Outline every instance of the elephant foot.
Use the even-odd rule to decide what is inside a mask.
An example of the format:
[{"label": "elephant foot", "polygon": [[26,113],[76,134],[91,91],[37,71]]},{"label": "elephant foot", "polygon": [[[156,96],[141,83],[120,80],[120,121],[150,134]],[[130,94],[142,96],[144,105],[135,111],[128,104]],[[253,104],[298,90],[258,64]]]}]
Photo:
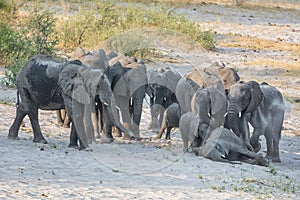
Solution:
[{"label": "elephant foot", "polygon": [[57,126],[59,127],[63,127],[64,126],[62,122],[60,123],[58,123]]},{"label": "elephant foot", "polygon": [[47,144],[47,140],[43,137],[37,138],[35,137],[33,140],[33,142],[38,143]]},{"label": "elephant foot", "polygon": [[252,146],[255,153],[259,152],[261,148],[261,146],[260,142],[255,143],[257,144],[251,145]]},{"label": "elephant foot", "polygon": [[101,144],[107,143],[108,144],[112,143],[114,140],[113,138],[102,138],[100,141]]},{"label": "elephant foot", "polygon": [[281,163],[281,159],[278,157],[274,157],[276,158],[272,158],[272,162],[277,163]]},{"label": "elephant foot", "polygon": [[88,152],[92,152],[93,151],[91,147],[87,146],[88,147],[80,147],[79,150],[82,151],[83,150]]},{"label": "elephant foot", "polygon": [[19,137],[17,135],[9,134],[8,134],[7,138],[10,139],[15,140],[19,140]]},{"label": "elephant foot", "polygon": [[67,146],[70,148],[79,149],[79,148],[78,144],[73,144],[71,143]]}]

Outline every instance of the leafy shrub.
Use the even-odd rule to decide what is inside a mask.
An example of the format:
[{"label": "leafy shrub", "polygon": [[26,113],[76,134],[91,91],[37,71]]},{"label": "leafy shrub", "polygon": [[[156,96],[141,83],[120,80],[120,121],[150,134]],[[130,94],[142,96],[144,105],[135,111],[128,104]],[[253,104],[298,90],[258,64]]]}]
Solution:
[{"label": "leafy shrub", "polygon": [[4,84],[9,85],[14,85],[15,83],[17,74],[25,63],[27,61],[34,55],[41,54],[54,55],[55,49],[55,45],[59,42],[54,31],[55,24],[55,20],[50,12],[47,11],[39,12],[35,10],[26,22],[26,23],[19,27],[10,27],[10,25],[3,23],[0,24],[0,63],[8,67],[5,74]]}]

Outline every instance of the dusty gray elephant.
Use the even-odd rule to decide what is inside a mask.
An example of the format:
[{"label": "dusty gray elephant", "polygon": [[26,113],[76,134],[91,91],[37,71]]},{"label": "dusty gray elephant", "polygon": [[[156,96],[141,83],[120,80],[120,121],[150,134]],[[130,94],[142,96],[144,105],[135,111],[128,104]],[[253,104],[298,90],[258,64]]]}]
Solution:
[{"label": "dusty gray elephant", "polygon": [[204,71],[209,73],[214,74],[220,78],[220,79],[223,83],[226,94],[228,94],[230,87],[235,83],[240,80],[240,78],[237,72],[237,71],[232,68],[228,67],[226,67],[224,63],[220,62],[214,62],[211,66],[204,69]]},{"label": "dusty gray elephant", "polygon": [[200,69],[199,70],[195,69],[194,69],[189,72],[184,77],[180,79],[176,87],[176,94],[175,92],[182,113],[192,111],[191,104],[192,99],[196,92],[199,88],[213,87],[218,89],[220,92],[225,94],[225,92],[223,84],[219,77],[209,72],[206,72]]},{"label": "dusty gray elephant", "polygon": [[[28,115],[32,125],[34,135],[33,142],[47,143],[46,139],[43,137],[38,120],[38,109],[47,110],[56,110],[65,108],[74,123],[72,123],[70,139],[70,146],[74,146],[78,147],[78,139],[80,143],[80,149],[88,148],[86,141],[82,141],[81,138],[86,139],[85,130],[81,127],[75,125],[78,124],[82,124],[82,110],[78,109],[74,110],[73,107],[81,108],[86,101],[95,97],[89,96],[94,94],[99,96],[103,102],[107,102],[107,116],[105,123],[109,127],[111,124],[111,118],[109,118],[108,114],[117,112],[112,100],[112,92],[108,80],[100,70],[89,68],[78,61],[63,62],[57,61],[48,56],[41,55],[33,58],[27,62],[18,74],[16,82],[18,96],[22,100],[18,102],[16,118],[9,130],[8,138],[13,139],[18,139],[18,131],[24,117]],[[124,128],[119,122],[117,122],[124,131],[128,131],[129,134],[133,134],[129,130]],[[96,78],[93,81],[92,77]],[[89,102],[85,105],[90,105]],[[83,137],[78,137],[79,135]]]},{"label": "dusty gray elephant", "polygon": [[[115,57],[113,61],[109,60],[110,66],[104,71],[110,81],[114,96],[115,96],[117,105],[120,109],[124,125],[130,129],[134,134],[135,139],[140,137],[139,128],[142,112],[142,108],[143,102],[146,92],[148,82],[147,78],[146,67],[143,61],[134,58],[122,57]],[[129,62],[125,67],[121,65],[122,64],[118,61],[124,59]],[[128,135],[123,135],[126,137]]]},{"label": "dusty gray elephant", "polygon": [[149,127],[154,131],[158,131],[162,124],[163,114],[166,108],[173,103],[177,103],[177,99],[175,94],[176,86],[181,77],[179,73],[169,68],[157,70],[148,70],[147,75],[148,73],[148,82],[147,93],[150,98],[150,103],[151,119]]},{"label": "dusty gray elephant", "polygon": [[[224,125],[225,120],[225,116],[227,109],[227,102],[225,94],[218,89],[214,87],[208,87],[206,88],[199,88],[192,99],[191,104],[192,108],[192,112],[198,114],[200,118],[205,122],[203,123],[209,124],[209,131],[207,132],[210,132],[216,128]],[[209,134],[207,134],[208,138]]]},{"label": "dusty gray elephant", "polygon": [[189,141],[190,145],[193,149],[202,145],[207,134],[208,134],[209,128],[209,124],[205,123],[199,116],[194,113],[190,112],[186,112],[180,117],[179,126],[180,131],[183,142],[183,151],[187,153]]},{"label": "dusty gray elephant", "polygon": [[163,115],[163,119],[162,122],[161,127],[156,138],[159,139],[161,139],[163,132],[164,134],[165,129],[167,129],[166,135],[165,139],[171,139],[170,137],[170,133],[172,128],[179,127],[179,122],[181,114],[178,103],[172,103],[165,111]]},{"label": "dusty gray elephant", "polygon": [[268,166],[269,164],[268,160],[264,158],[261,154],[258,154],[250,150],[251,148],[235,134],[231,131],[225,128],[220,127],[213,130],[208,139],[204,143],[201,147],[194,148],[194,152],[198,155],[203,157],[208,158],[214,161],[222,162],[226,162],[241,161],[246,162],[252,164],[256,164],[264,166]]},{"label": "dusty gray elephant", "polygon": [[78,48],[73,52],[71,56],[71,60],[79,60],[85,65],[90,66],[101,69],[105,69],[109,66],[108,61],[109,61],[106,54],[104,50],[100,48],[95,52],[87,51],[82,48]]},{"label": "dusty gray elephant", "polygon": [[[281,135],[282,126],[284,118],[285,107],[282,94],[276,88],[271,86],[266,83],[259,84],[254,81],[245,82],[241,81],[231,86],[228,96],[229,103],[228,108],[228,120],[231,129],[248,144],[251,144],[256,153],[260,150],[261,146],[259,142],[259,138],[261,135],[265,135],[267,146],[267,152],[266,157],[274,162],[280,162],[279,151],[279,142]],[[251,124],[254,130],[250,140],[250,134],[248,122]]]}]

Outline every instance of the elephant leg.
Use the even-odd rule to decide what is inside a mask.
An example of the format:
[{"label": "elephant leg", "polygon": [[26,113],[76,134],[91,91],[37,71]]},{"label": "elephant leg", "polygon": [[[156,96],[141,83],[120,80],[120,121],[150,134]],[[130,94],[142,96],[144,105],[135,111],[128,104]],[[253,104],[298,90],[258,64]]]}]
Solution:
[{"label": "elephant leg", "polygon": [[79,149],[78,142],[79,138],[78,138],[74,124],[75,123],[72,123],[70,135],[70,142],[68,146],[68,147],[72,148]]},{"label": "elephant leg", "polygon": [[261,134],[260,130],[259,132],[257,128],[254,128],[254,131],[252,135],[250,140],[250,144],[253,148],[254,152],[256,152],[256,153],[261,149],[261,145],[259,141],[259,138]]},{"label": "elephant leg", "polygon": [[167,127],[166,124],[162,124],[162,126],[158,133],[157,137],[155,138],[157,139],[161,139],[162,135]]},{"label": "elephant leg", "polygon": [[75,130],[77,134],[80,144],[79,150],[88,149],[89,149],[88,139],[87,136],[85,128],[84,120],[83,119],[84,117],[85,105],[82,104],[74,100],[73,101],[73,108],[77,108],[72,110],[73,114],[72,118],[72,122],[73,122],[75,126]]},{"label": "elephant leg", "polygon": [[65,110],[62,111],[65,113],[65,114],[63,126],[65,128],[69,128],[70,126],[71,121]]},{"label": "elephant leg", "polygon": [[92,104],[86,104],[85,106],[84,104],[84,109],[83,118],[84,126],[87,138],[88,143],[90,144],[94,141],[95,143],[94,131],[94,127],[92,121]]},{"label": "elephant leg", "polygon": [[39,125],[38,118],[38,109],[34,109],[30,111],[29,110],[28,115],[30,119],[34,135],[33,142],[43,143],[46,144],[47,142],[45,138],[43,136]]},{"label": "elephant leg", "polygon": [[[131,125],[131,129],[134,134],[134,137],[138,139],[140,138],[139,127],[142,113],[142,109],[143,103],[144,95],[142,96],[138,95],[137,97],[133,97],[132,101],[133,111],[133,117]],[[145,92],[144,93],[145,95]]]},{"label": "elephant leg", "polygon": [[102,111],[103,127],[102,126],[103,130],[103,133],[101,139],[101,143],[111,143],[113,141],[112,130],[112,126],[113,124],[109,116],[109,114],[106,106],[104,105],[102,105],[102,109],[103,113]]},{"label": "elephant leg", "polygon": [[181,132],[181,136],[183,141],[183,152],[187,152],[188,150],[188,137],[182,133]]},{"label": "elephant leg", "polygon": [[62,127],[63,125],[63,123],[64,119],[63,121],[61,110],[56,110],[57,121],[58,127]]},{"label": "elephant leg", "polygon": [[158,120],[157,108],[158,104],[155,104],[150,107],[151,117],[151,124],[150,129],[154,130],[153,131],[153,132],[157,132],[157,131],[159,128],[159,124],[160,124]]},{"label": "elephant leg", "polygon": [[168,127],[167,130],[165,139],[170,140],[171,140],[170,135],[171,129],[174,127]]},{"label": "elephant leg", "polygon": [[236,152],[248,157],[249,158],[255,159],[259,165],[266,166],[270,165],[269,164],[268,160],[264,158],[261,154],[258,154],[254,152],[249,150],[245,147],[240,145],[232,145],[230,151]]},{"label": "elephant leg", "polygon": [[22,123],[24,118],[27,114],[24,109],[22,104],[21,104],[17,107],[16,116],[16,117],[12,125],[9,130],[8,139],[12,139],[19,140],[18,133],[20,127]]}]

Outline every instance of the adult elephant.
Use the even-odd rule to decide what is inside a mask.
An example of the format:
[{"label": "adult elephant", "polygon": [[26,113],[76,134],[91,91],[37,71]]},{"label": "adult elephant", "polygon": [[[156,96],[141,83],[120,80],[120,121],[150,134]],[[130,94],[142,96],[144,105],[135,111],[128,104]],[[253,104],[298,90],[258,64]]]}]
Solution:
[{"label": "adult elephant", "polygon": [[[274,87],[271,86],[266,83],[258,84],[257,82],[253,81],[246,82],[240,81],[230,87],[230,91],[228,95],[229,104],[228,107],[228,115],[229,125],[232,130],[248,144],[251,144],[255,151],[259,151],[261,146],[258,140],[259,140],[260,135],[264,135],[266,139],[267,149],[266,157],[274,162],[280,162],[279,151],[279,144],[284,116],[285,108],[282,94]],[[254,130],[250,140],[248,121],[253,126]]]},{"label": "adult elephant", "polygon": [[[97,68],[104,70],[108,67],[108,59],[104,50],[103,49],[99,49],[95,52],[87,51],[82,48],[77,48],[72,54],[71,56],[71,60],[79,60],[85,65]],[[57,113],[57,119],[59,128],[60,127],[69,127],[70,125],[70,121],[64,110],[63,109],[61,110],[57,110],[56,115]],[[99,135],[99,130],[97,126],[97,122],[95,110],[93,110],[92,115],[91,117],[87,117],[87,121],[93,120],[94,135]]]},{"label": "adult elephant", "polygon": [[149,127],[153,130],[157,132],[160,128],[162,124],[163,114],[166,108],[173,103],[177,103],[177,99],[175,93],[176,88],[177,84],[181,77],[179,73],[169,68],[164,69],[156,70],[148,70],[148,82],[147,93],[150,98],[150,102],[151,120]]},{"label": "adult elephant", "polygon": [[188,112],[192,111],[191,104],[192,99],[196,92],[199,88],[213,87],[217,89],[222,93],[225,93],[224,87],[222,82],[219,77],[211,73],[200,70],[194,69],[189,72],[182,78],[179,81],[176,88],[176,95],[182,114],[186,112]]},{"label": "adult elephant", "polygon": [[[16,117],[12,125],[9,130],[8,139],[19,139],[18,134],[19,128],[24,117],[28,115],[32,125],[34,135],[33,142],[47,143],[41,131],[38,120],[38,109],[47,110],[56,110],[66,108],[68,114],[73,122],[71,127],[70,144],[69,146],[78,147],[78,139],[80,143],[80,149],[89,149],[87,142],[86,133],[83,124],[83,116],[91,114],[83,112],[92,105],[90,101],[98,95],[100,99],[107,104],[107,114],[106,123],[107,127],[111,126],[111,121],[113,117],[109,118],[109,113],[113,114],[117,112],[114,102],[112,98],[112,93],[109,82],[105,75],[100,70],[84,66],[79,60],[67,62],[57,61],[48,56],[41,55],[33,58],[27,62],[18,74],[16,82],[18,97],[22,98],[18,103]],[[116,120],[119,127],[130,134],[131,132],[125,128]],[[109,131],[105,134],[109,135]]]},{"label": "adult elephant", "polygon": [[[109,61],[111,65],[104,71],[110,81],[114,96],[115,96],[117,105],[120,109],[124,126],[129,128],[134,134],[135,139],[140,137],[139,128],[142,112],[143,101],[146,93],[147,81],[147,77],[146,68],[145,64],[141,61],[134,59],[131,60],[133,61],[123,65],[119,61],[125,61],[120,58],[116,57],[113,62]],[[126,60],[131,58],[124,57]]]}]

